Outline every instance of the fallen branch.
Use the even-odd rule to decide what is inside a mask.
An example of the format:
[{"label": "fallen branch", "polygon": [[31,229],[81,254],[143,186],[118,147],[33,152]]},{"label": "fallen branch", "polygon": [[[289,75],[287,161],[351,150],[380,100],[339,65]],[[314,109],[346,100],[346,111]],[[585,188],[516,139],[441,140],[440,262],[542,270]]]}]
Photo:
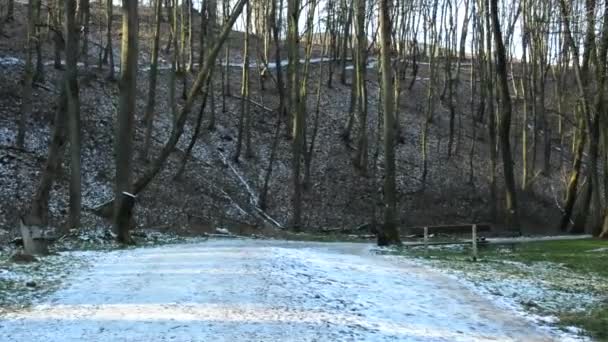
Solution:
[{"label": "fallen branch", "polygon": [[236,99],[240,100],[247,101],[251,104],[252,104],[262,109],[271,113],[273,113],[277,111],[275,110],[265,106],[262,104],[255,101],[251,99],[244,98],[240,96],[231,94],[229,96]]},{"label": "fallen branch", "polygon": [[259,206],[258,201],[258,197],[250,186],[231,163],[227,159],[225,155],[221,151],[217,151],[224,165],[229,167],[234,174],[244,186],[249,196],[250,203],[260,216],[265,220],[269,222],[278,228],[285,229],[279,222],[275,220],[263,210]]}]

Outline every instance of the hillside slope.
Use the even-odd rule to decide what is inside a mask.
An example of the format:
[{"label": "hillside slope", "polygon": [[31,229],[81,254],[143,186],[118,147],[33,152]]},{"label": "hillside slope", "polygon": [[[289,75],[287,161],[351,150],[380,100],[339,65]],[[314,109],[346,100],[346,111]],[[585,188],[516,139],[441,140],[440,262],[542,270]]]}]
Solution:
[{"label": "hillside slope", "polygon": [[[234,228],[236,232],[253,233],[264,227],[288,226],[291,212],[291,144],[285,134],[281,135],[269,191],[268,208],[263,216],[255,207],[255,199],[262,186],[274,136],[276,115],[260,106],[252,105],[252,141],[254,157],[234,163],[231,159],[236,143],[240,101],[234,97],[226,97],[226,111],[222,110],[221,83],[218,71],[213,84],[217,128],[211,131],[204,129],[183,175],[175,180],[175,173],[194,129],[199,103],[195,106],[180,142],[161,173],[139,197],[136,212],[138,226],[195,234],[221,227]],[[457,120],[456,153],[449,157],[447,152],[448,112],[446,105],[437,99],[428,138],[428,172],[426,184],[422,183],[421,135],[425,114],[428,83],[428,65],[421,64],[417,80],[411,90],[404,89],[401,95],[400,118],[403,142],[397,146],[397,175],[399,214],[402,226],[482,222],[490,221],[488,128],[483,124],[472,124],[469,75],[470,66],[464,65],[457,93]],[[308,105],[310,126],[314,121],[315,95],[318,78],[323,76],[319,124],[311,172],[311,185],[305,194],[304,225],[312,229],[333,228],[353,228],[370,222],[372,213],[382,210],[380,180],[360,175],[353,167],[351,159],[356,144],[346,144],[339,136],[347,120],[351,85],[341,85],[337,73],[332,88],[326,88],[327,63],[311,65]],[[25,150],[13,149],[21,101],[22,45],[24,37],[19,19],[5,27],[7,38],[0,39],[0,207],[0,229],[5,232],[14,230],[19,216],[27,206],[37,183],[46,154],[58,90],[56,83],[61,73],[47,65],[45,82],[34,87],[33,116],[28,118]],[[109,223],[93,214],[93,209],[111,199],[114,173],[113,140],[116,110],[117,85],[105,79],[107,65],[100,70],[93,65],[80,75],[83,135],[83,203],[85,207],[83,227],[104,227]],[[560,212],[557,202],[562,198],[564,172],[554,171],[550,176],[539,175],[519,197],[524,233],[550,232],[556,227]],[[147,92],[148,40],[142,39],[137,103],[135,143],[136,174],[141,174],[146,165],[141,156],[144,137],[142,118]],[[168,103],[169,73],[161,69],[158,82],[156,115],[152,152],[154,157],[169,136],[172,121]],[[375,69],[371,68],[368,75],[370,174],[377,145],[378,89]],[[65,158],[61,175],[51,194],[53,226],[60,227],[67,211],[68,158]],[[277,108],[278,96],[272,81],[267,80],[265,90],[260,89],[258,73],[252,72],[252,100],[268,108]],[[238,94],[241,68],[230,67],[228,78],[232,94]],[[229,43],[232,61],[239,62],[239,36],[236,32]],[[553,161],[555,170],[569,164],[569,154],[555,151]],[[518,136],[513,136],[516,175],[520,175],[521,154]],[[380,149],[376,174],[382,175],[382,153]],[[521,123],[515,120],[512,131],[518,134]],[[502,190],[501,171],[497,167],[498,187]],[[209,118],[209,100],[203,126]],[[176,92],[181,95],[181,81]],[[409,71],[405,83],[410,84]],[[474,141],[473,156],[469,158]],[[93,50],[89,56],[98,56]]]}]

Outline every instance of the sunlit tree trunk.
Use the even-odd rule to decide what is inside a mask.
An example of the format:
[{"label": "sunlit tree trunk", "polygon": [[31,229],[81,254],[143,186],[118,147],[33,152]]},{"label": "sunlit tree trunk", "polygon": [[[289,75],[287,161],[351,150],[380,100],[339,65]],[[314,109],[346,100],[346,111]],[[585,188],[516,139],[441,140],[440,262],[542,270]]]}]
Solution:
[{"label": "sunlit tree trunk", "polygon": [[[249,134],[244,131],[249,129],[251,127],[245,127],[250,120],[249,115],[250,106],[249,87],[249,64],[250,60],[249,51],[250,29],[251,23],[251,5],[248,5],[246,10],[245,29],[245,36],[243,48],[243,59],[242,80],[241,89],[240,110],[240,114],[238,124],[238,132],[236,146],[236,150],[233,156],[233,161],[238,162],[240,157],[244,134]],[[249,144],[247,144],[247,150],[251,153]]]},{"label": "sunlit tree trunk", "polygon": [[356,82],[357,96],[357,108],[359,128],[355,161],[355,165],[364,175],[367,171],[368,158],[367,113],[367,94],[366,75],[367,53],[366,16],[366,0],[354,0],[355,19],[356,23],[355,27],[356,37],[355,66],[355,76],[352,81]]},{"label": "sunlit tree trunk", "polygon": [[289,111],[292,117],[292,178],[293,190],[292,207],[293,209],[291,227],[297,231],[301,229],[302,207],[301,157],[303,151],[304,137],[305,111],[301,102],[300,93],[300,67],[299,36],[298,25],[300,9],[300,0],[288,0],[288,7],[287,11],[288,23],[287,39],[288,61],[288,65]]},{"label": "sunlit tree trunk", "polygon": [[138,41],[138,0],[123,0],[122,10],[123,14],[122,29],[121,60],[121,72],[119,84],[119,94],[115,148],[116,163],[114,229],[118,241],[127,244],[133,243],[130,233],[132,222],[132,211],[123,209],[127,205],[124,193],[132,193],[133,189],[132,180],[132,154],[135,104],[136,96]]}]

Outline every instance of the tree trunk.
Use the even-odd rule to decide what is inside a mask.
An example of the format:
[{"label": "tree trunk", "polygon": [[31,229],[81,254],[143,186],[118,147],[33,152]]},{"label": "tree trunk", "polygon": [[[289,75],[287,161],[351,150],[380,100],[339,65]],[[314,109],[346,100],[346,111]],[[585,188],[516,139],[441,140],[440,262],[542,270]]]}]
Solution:
[{"label": "tree trunk", "polygon": [[506,53],[500,28],[500,24],[498,16],[498,7],[497,0],[491,0],[491,6],[490,10],[492,18],[493,33],[496,49],[495,53],[496,59],[496,70],[498,78],[498,86],[499,96],[501,103],[501,110],[499,123],[498,127],[501,151],[503,159],[503,169],[505,180],[506,211],[507,227],[521,234],[518,219],[518,213],[517,202],[513,169],[513,161],[511,153],[510,140],[510,129],[512,109],[511,100],[508,85],[508,78],[506,64]]},{"label": "tree trunk", "polygon": [[24,219],[26,225],[31,225],[46,226],[49,222],[49,201],[50,191],[57,176],[61,165],[61,161],[66,141],[65,133],[66,129],[67,90],[66,87],[61,87],[58,107],[54,117],[54,124],[53,135],[48,148],[48,155],[39,184],[34,195],[28,212]]},{"label": "tree trunk", "polygon": [[41,0],[35,0],[35,27],[36,25],[35,31],[36,39],[35,37],[36,60],[36,70],[34,74],[34,81],[39,82],[44,82],[44,63],[42,53],[42,39],[43,39],[40,26],[41,26],[40,18],[41,14],[41,6],[42,8]]},{"label": "tree trunk", "polygon": [[[580,63],[579,51],[571,31],[570,24],[570,11],[565,0],[560,0],[560,8],[566,41],[572,55],[572,62],[574,69],[576,82],[579,93],[582,113],[579,125],[580,128],[575,141],[574,162],[566,192],[566,196],[564,204],[564,211],[560,225],[560,230],[565,231],[570,221],[576,198],[576,192],[580,175],[580,170],[582,163],[583,153],[586,141],[586,135],[582,130],[584,126],[583,121],[589,125],[591,116],[588,98],[589,70],[589,65],[591,53],[594,45],[594,33],[595,11],[588,11],[595,6],[595,0],[590,0],[586,2],[587,16],[587,24],[588,28],[585,35],[582,66]],[[592,184],[599,184],[592,179]],[[590,132],[592,127],[587,127]],[[593,173],[597,176],[596,169]]]},{"label": "tree trunk", "polygon": [[392,74],[391,65],[391,56],[390,43],[391,25],[389,17],[388,0],[379,0],[380,41],[381,57],[381,67],[382,97],[384,124],[384,145],[385,167],[384,190],[384,203],[385,207],[383,228],[378,233],[378,245],[397,245],[401,244],[397,219],[395,167],[395,129],[394,102],[391,78]]},{"label": "tree trunk", "polygon": [[205,90],[203,94],[203,97],[193,134],[185,152],[175,176],[176,179],[181,177],[181,176],[185,170],[186,165],[192,153],[194,147],[200,134],[201,127],[205,109],[208,98],[213,96],[209,94],[209,88],[211,80],[211,77],[209,77],[205,86]]},{"label": "tree trunk", "polygon": [[134,118],[136,95],[138,40],[138,0],[123,0],[122,44],[121,51],[121,72],[119,86],[119,98],[115,144],[116,166],[115,202],[114,232],[117,236],[118,241],[125,244],[133,244],[130,234],[130,228],[132,220],[132,204],[128,202],[133,197],[126,194],[132,193],[132,141],[134,126]]},{"label": "tree trunk", "polygon": [[88,71],[88,64],[89,66],[88,57],[90,21],[90,0],[80,0],[79,7],[78,23],[82,29],[82,61],[84,65],[84,69]]},{"label": "tree trunk", "polygon": [[109,58],[109,69],[108,80],[115,80],[114,69],[114,55],[112,43],[112,31],[113,9],[113,4],[112,0],[106,0],[106,49],[105,53]]},{"label": "tree trunk", "polygon": [[298,26],[300,7],[300,0],[288,0],[288,7],[287,11],[288,21],[287,44],[288,48],[288,67],[289,107],[292,117],[292,171],[293,193],[292,204],[293,210],[291,226],[296,231],[301,230],[302,202],[301,161],[305,131],[304,126],[305,122],[304,113],[299,92],[300,88],[299,65],[299,35]]},{"label": "tree trunk", "polygon": [[69,194],[70,192],[70,213],[69,228],[78,228],[80,224],[81,196],[81,155],[80,108],[77,67],[78,53],[78,30],[76,14],[76,0],[65,0],[66,63],[64,87],[66,87],[68,120],[68,127],[70,146],[70,166],[71,170]]},{"label": "tree trunk", "polygon": [[153,43],[149,76],[149,81],[148,96],[144,114],[145,132],[144,150],[143,151],[142,156],[144,160],[148,160],[148,155],[151,143],[151,139],[153,127],[156,93],[156,88],[158,69],[158,57],[160,45],[161,8],[162,8],[161,0],[155,0],[155,21]]},{"label": "tree trunk", "polygon": [[343,25],[343,34],[341,52],[341,74],[340,79],[342,84],[346,86],[346,62],[347,58],[348,44],[350,40],[350,28],[352,21],[353,14],[353,10],[352,5],[354,0],[349,3],[346,2],[349,0],[344,0],[343,4],[345,8],[342,9],[347,12],[346,17],[346,21]]},{"label": "tree trunk", "polygon": [[194,58],[193,41],[194,43],[193,34],[193,10],[194,12],[193,4],[193,0],[188,0],[188,28],[188,65],[187,70],[192,73],[194,65]]},{"label": "tree trunk", "polygon": [[16,146],[23,149],[24,145],[26,126],[28,116],[31,116],[32,108],[32,90],[34,73],[33,66],[32,46],[33,46],[35,38],[35,29],[34,0],[28,0],[27,7],[27,28],[26,51],[26,57],[24,71],[22,97],[20,118],[19,116],[18,130],[16,140]]},{"label": "tree trunk", "polygon": [[[249,128],[247,124],[250,120],[249,115],[250,104],[249,91],[249,64],[250,60],[249,51],[249,41],[251,21],[251,4],[247,6],[245,24],[246,28],[245,31],[245,36],[243,48],[243,59],[242,80],[241,89],[240,110],[240,114],[238,124],[238,133],[236,145],[236,150],[233,156],[234,161],[238,163],[241,152],[245,130]],[[247,149],[250,154],[250,145],[247,143]]]},{"label": "tree trunk", "polygon": [[59,28],[61,25],[61,7],[60,0],[53,0],[53,7],[48,10],[51,11],[53,31],[54,53],[54,68],[59,71],[62,67],[61,60],[61,52],[64,48],[64,43],[63,36]]},{"label": "tree trunk", "polygon": [[[282,119],[286,116],[285,91],[283,83],[282,68],[276,66],[276,80],[279,97],[279,106],[276,112],[277,117],[276,126],[271,149],[271,154],[269,158],[269,163],[265,173],[263,186],[259,196],[259,205],[262,210],[265,210],[267,206],[267,195],[269,187],[270,179],[276,157],[276,151],[278,146]],[[279,43],[280,37],[280,29],[282,25],[282,15],[283,1],[279,0],[278,7],[276,1],[271,1],[271,12],[270,14],[271,26],[275,48],[275,65],[280,67],[281,57],[281,52]],[[277,6],[279,10],[277,13]]]},{"label": "tree trunk", "polygon": [[[357,109],[359,125],[358,140],[355,161],[355,166],[359,169],[361,173],[365,175],[367,171],[368,157],[367,114],[367,88],[366,84],[367,52],[367,37],[365,28],[366,26],[365,20],[366,16],[366,0],[354,0],[354,6],[356,25],[356,32],[357,38],[356,42],[355,63],[357,98]],[[352,81],[355,82],[355,76]]]}]

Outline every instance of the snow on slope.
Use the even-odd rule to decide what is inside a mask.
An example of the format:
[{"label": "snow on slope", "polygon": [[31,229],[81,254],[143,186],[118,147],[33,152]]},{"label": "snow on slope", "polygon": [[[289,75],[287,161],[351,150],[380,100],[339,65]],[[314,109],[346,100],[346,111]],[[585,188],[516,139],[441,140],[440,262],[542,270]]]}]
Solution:
[{"label": "snow on slope", "polygon": [[0,341],[319,341],[541,341],[568,340],[568,336],[540,329],[515,312],[495,306],[492,302],[445,276],[412,262],[371,255],[370,245],[299,243],[241,240],[135,249],[94,254],[93,267],[71,277],[64,288],[28,310],[12,313],[0,318]]}]

